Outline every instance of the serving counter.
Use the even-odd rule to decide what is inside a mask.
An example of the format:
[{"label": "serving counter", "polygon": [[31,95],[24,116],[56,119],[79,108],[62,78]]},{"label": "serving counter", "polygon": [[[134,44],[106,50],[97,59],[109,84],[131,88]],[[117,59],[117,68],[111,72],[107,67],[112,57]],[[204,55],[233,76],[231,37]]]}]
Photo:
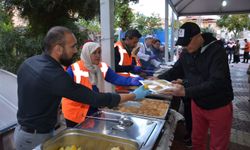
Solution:
[{"label": "serving counter", "polygon": [[0,69],[0,107],[1,105],[0,114],[0,148],[1,150],[6,149],[13,149],[14,146],[11,138],[13,135],[14,129],[17,123],[16,115],[17,111],[17,85],[17,79],[16,75],[5,70]]},{"label": "serving counter", "polygon": [[[140,150],[148,150],[152,149],[158,137],[162,131],[165,121],[165,120],[158,119],[132,115],[126,114],[122,114],[118,113],[101,111],[97,116],[99,117],[93,117],[89,118],[81,124],[77,126],[77,128],[93,132],[100,133],[117,137],[128,139],[137,142]],[[93,126],[89,127],[89,124],[93,123],[94,122]]]},{"label": "serving counter", "polygon": [[[109,109],[103,109],[91,116],[87,116],[84,122],[81,123],[74,128],[74,130],[70,129],[64,130],[36,148],[36,150],[53,150],[46,147],[53,147],[53,149],[57,150],[61,147],[65,147],[67,146],[74,145],[82,150],[88,149],[92,150],[93,148],[99,150],[113,150],[112,147],[117,147],[123,150],[129,150],[133,147],[132,149],[143,150],[167,150],[171,146],[174,135],[175,128],[177,123],[181,118],[178,113],[173,110],[169,109],[170,104],[170,100],[159,100],[145,99],[155,103],[149,103],[151,107],[156,109],[162,105],[163,109],[162,113],[158,114],[158,117],[155,113],[149,114],[145,114],[140,111],[140,107],[143,105],[134,101],[125,103],[118,107],[111,110]],[[132,112],[121,111],[121,108],[130,106],[135,107],[138,111]],[[124,147],[124,143],[130,143],[131,147]]]},{"label": "serving counter", "polygon": [[111,150],[115,149],[122,150],[136,150],[139,148],[138,144],[134,141],[128,139],[117,137],[115,137],[104,134],[97,133],[79,129],[75,129],[71,129],[65,130],[61,132],[52,138],[42,144],[40,147],[43,150],[71,150],[75,149],[82,150]]}]

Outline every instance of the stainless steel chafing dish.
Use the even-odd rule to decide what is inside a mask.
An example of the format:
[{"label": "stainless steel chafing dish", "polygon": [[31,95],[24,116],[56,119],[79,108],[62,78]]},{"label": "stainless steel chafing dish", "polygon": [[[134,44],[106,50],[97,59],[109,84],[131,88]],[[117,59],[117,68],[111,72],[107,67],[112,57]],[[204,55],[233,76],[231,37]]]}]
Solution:
[{"label": "stainless steel chafing dish", "polygon": [[121,150],[136,150],[140,147],[139,146],[135,141],[129,139],[125,139],[120,137],[111,136],[99,133],[92,132],[90,131],[86,131],[79,129],[68,129],[59,133],[55,136],[42,144],[40,145],[41,150],[59,150],[60,147],[75,145],[78,147],[81,147],[81,150],[111,150],[117,148]]},{"label": "stainless steel chafing dish", "polygon": [[130,101],[123,103],[121,103],[118,107],[111,109],[106,108],[102,109],[103,111],[112,112],[123,114],[128,114],[132,115],[148,117],[152,118],[165,119],[169,109],[170,105],[170,101],[155,99],[146,98],[141,101]]},{"label": "stainless steel chafing dish", "polygon": [[[77,128],[90,131],[93,132],[100,133],[112,136],[119,137],[132,140],[137,142],[139,145],[139,149],[142,150],[149,150],[153,148],[159,136],[162,131],[165,121],[161,119],[143,117],[141,116],[135,116],[126,114],[122,114],[110,112],[101,111],[91,117],[87,117],[87,118],[84,122],[77,126]],[[92,126],[89,125],[92,124]]]}]

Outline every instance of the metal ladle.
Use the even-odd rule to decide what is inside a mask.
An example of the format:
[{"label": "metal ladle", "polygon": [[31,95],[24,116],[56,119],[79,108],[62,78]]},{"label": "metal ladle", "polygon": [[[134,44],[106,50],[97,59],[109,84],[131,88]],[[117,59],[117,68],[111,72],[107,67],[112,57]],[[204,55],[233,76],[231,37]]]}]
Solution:
[{"label": "metal ladle", "polygon": [[125,127],[129,127],[133,125],[133,121],[127,117],[122,116],[122,117],[118,119],[106,118],[97,117],[91,116],[86,116],[86,118],[94,119],[106,121],[110,121],[118,123],[119,126]]},{"label": "metal ladle", "polygon": [[112,127],[112,129],[121,130],[123,131],[124,130],[128,128],[133,125],[133,123],[130,119],[126,117],[123,117],[119,119],[119,123],[116,125]]}]

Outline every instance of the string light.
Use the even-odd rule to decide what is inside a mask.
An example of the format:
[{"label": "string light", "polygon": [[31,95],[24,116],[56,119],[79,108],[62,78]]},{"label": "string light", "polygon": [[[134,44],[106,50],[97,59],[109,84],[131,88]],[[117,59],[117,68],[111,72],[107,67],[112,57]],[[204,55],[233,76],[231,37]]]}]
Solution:
[{"label": "string light", "polygon": [[222,1],[222,6],[225,7],[227,5],[227,1],[225,0]]}]

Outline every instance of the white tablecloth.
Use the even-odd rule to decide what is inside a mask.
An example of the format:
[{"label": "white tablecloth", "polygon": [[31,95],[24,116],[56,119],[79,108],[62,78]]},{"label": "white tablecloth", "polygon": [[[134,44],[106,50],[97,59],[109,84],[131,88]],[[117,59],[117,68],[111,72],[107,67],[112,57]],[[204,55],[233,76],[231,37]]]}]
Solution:
[{"label": "white tablecloth", "polygon": [[175,131],[178,121],[183,120],[184,120],[184,119],[183,115],[172,109],[170,109],[169,112],[169,116],[167,120],[166,121],[164,126],[165,130],[163,134],[157,147],[156,146],[156,150],[170,150],[170,146],[172,145],[172,141],[174,140],[174,135]]}]

